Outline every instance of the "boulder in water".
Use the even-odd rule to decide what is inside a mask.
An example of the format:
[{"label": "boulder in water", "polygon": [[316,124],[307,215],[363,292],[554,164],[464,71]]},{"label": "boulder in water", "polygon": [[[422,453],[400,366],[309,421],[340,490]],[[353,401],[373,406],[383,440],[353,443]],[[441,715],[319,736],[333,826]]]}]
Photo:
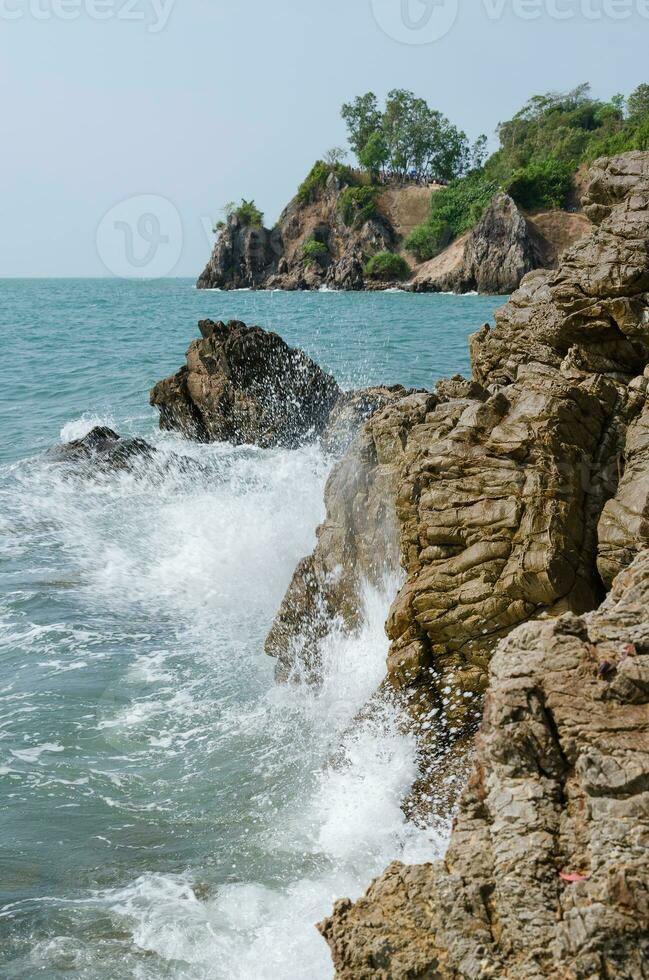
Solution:
[{"label": "boulder in water", "polygon": [[131,467],[135,462],[152,459],[157,452],[155,448],[140,438],[122,438],[110,428],[102,426],[96,426],[83,437],[51,448],[47,454],[48,460],[58,463],[84,463],[91,462],[105,469],[126,469]]},{"label": "boulder in water", "polygon": [[158,383],[151,391],[151,404],[159,408],[161,428],[179,430],[186,436],[207,442],[225,441],[235,444],[255,444],[265,448],[278,446],[292,448],[319,437],[327,425],[332,407],[341,394],[338,384],[303,352],[288,345],[276,334],[238,321],[216,322],[206,320],[199,323],[202,339],[192,342],[187,353],[187,363],[177,374]]}]

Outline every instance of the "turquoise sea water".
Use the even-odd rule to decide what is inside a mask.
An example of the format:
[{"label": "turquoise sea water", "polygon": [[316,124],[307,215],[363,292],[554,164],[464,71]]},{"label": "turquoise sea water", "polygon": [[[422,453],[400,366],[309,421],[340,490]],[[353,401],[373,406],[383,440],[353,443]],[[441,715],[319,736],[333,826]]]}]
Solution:
[{"label": "turquoise sea water", "polygon": [[[348,734],[348,725],[382,677],[386,646],[382,625],[395,582],[365,595],[365,624],[357,637],[332,636],[323,651],[325,677],[321,690],[274,686],[272,661],[263,655],[264,638],[298,559],[312,548],[329,464],[314,446],[291,452],[194,445],[159,431],[146,394],[153,382],[179,368],[199,318],[238,318],[276,330],[332,371],[345,387],[384,381],[430,387],[439,376],[468,371],[466,337],[488,319],[501,298],[389,294],[197,292],[189,281],[0,280],[0,791],[0,976],[11,978],[78,976],[84,978],[315,978],[332,976],[326,947],[312,927],[338,897],[359,895],[374,874],[393,858],[429,860],[443,845],[436,833],[406,826],[398,803],[415,774],[414,752],[391,713]],[[154,441],[163,455],[178,452],[204,460],[210,471],[201,479],[171,467],[163,481],[146,472],[89,478],[67,476],[42,460],[44,448],[82,434],[98,421]],[[343,766],[328,763],[342,743]]]}]

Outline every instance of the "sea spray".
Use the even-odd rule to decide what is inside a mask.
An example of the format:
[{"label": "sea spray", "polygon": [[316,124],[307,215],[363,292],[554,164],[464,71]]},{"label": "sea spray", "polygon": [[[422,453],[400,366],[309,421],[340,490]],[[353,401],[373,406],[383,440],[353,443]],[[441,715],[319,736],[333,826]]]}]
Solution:
[{"label": "sea spray", "polygon": [[[355,636],[336,630],[322,643],[323,684],[274,684],[273,662],[262,653],[264,637],[298,559],[313,547],[329,463],[314,446],[293,452],[264,452],[248,447],[198,446],[163,433],[152,438],[169,465],[164,480],[146,470],[82,476],[35,458],[4,470],[0,487],[5,520],[22,542],[11,558],[15,589],[4,603],[3,663],[12,679],[0,694],[7,725],[3,769],[16,813],[47,814],[47,836],[28,820],[12,829],[31,861],[7,872],[17,880],[7,919],[11,977],[73,968],[81,978],[110,978],[116,962],[121,976],[144,978],[328,977],[332,973],[327,949],[313,926],[341,895],[357,896],[391,858],[428,859],[438,852],[439,840],[406,824],[399,804],[416,774],[415,749],[389,704],[362,722],[354,721],[383,678],[387,643],[383,626],[396,581],[363,591],[364,624]],[[97,420],[89,417],[65,425],[62,438],[81,437]],[[188,454],[203,464],[200,472],[187,471],[173,462]]]}]

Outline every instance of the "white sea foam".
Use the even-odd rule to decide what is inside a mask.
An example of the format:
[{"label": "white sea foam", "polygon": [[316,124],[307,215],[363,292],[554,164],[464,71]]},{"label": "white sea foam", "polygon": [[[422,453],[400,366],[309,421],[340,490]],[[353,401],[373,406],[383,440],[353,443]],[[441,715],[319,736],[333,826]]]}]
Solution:
[{"label": "white sea foam", "polygon": [[[430,860],[444,844],[436,833],[409,826],[399,805],[417,773],[414,742],[402,733],[395,707],[385,702],[360,722],[356,718],[384,677],[387,646],[384,623],[397,580],[363,590],[363,625],[355,636],[336,629],[322,644],[322,686],[272,683],[272,662],[263,653],[263,640],[298,560],[313,548],[328,465],[316,448],[264,453],[249,447],[200,447],[165,433],[152,438],[172,468],[164,480],[120,472],[96,480],[71,478],[55,467],[33,467],[12,499],[13,519],[40,543],[44,537],[56,558],[40,572],[55,595],[75,601],[78,614],[42,626],[13,623],[14,637],[44,687],[41,702],[30,686],[5,692],[23,723],[27,712],[64,705],[76,681],[74,711],[67,724],[77,739],[55,739],[63,715],[52,714],[38,745],[16,745],[11,758],[44,793],[59,793],[51,809],[75,808],[75,823],[84,833],[82,852],[88,867],[117,865],[118,883],[54,900],[58,936],[35,941],[26,973],[72,965],[83,979],[109,980],[112,959],[125,979],[220,980],[313,980],[332,976],[329,952],[314,926],[341,896],[357,897],[391,859]],[[121,938],[109,951],[87,937],[108,912]],[[171,453],[194,456],[209,468],[202,476],[176,469]],[[90,418],[64,426],[62,438],[78,437],[102,419]],[[124,860],[130,852],[135,857],[132,877]]]}]

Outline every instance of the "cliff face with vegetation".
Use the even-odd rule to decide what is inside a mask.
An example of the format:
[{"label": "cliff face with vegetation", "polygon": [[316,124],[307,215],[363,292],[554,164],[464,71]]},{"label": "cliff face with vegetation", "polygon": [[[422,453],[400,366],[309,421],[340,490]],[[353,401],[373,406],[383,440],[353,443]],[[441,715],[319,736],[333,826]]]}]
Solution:
[{"label": "cliff face with vegetation", "polygon": [[[303,290],[326,288],[356,290],[398,287],[418,291],[509,293],[516,289],[523,275],[537,267],[551,267],[557,263],[557,240],[565,247],[589,232],[589,221],[561,211],[554,212],[554,225],[543,231],[532,218],[526,217],[507,194],[498,194],[477,226],[430,261],[418,262],[402,246],[415,225],[425,219],[432,195],[440,188],[408,185],[377,190],[368,217],[353,214],[346,220],[344,214],[345,196],[348,186],[333,170],[309,200],[292,199],[273,229],[246,224],[234,213],[220,232],[209,261],[197,284],[199,288],[239,288]],[[387,253],[395,257],[394,268],[375,276],[367,266],[372,257]]]},{"label": "cliff face with vegetation", "polygon": [[[398,699],[420,749],[421,777],[404,808],[418,820],[456,804],[446,776],[469,773],[445,860],[429,866],[391,866],[356,904],[342,899],[321,926],[341,978],[431,978],[646,977],[649,948],[649,781],[649,252],[649,153],[634,152],[596,161],[585,181],[584,208],[594,232],[565,252],[556,271],[532,271],[496,317],[496,328],[485,327],[471,338],[472,377],[442,380],[434,392],[389,391],[341,396],[332,403],[315,438],[341,423],[346,434],[326,489],[326,515],[313,553],[300,563],[267,640],[282,678],[296,668],[317,682],[319,641],[333,625],[359,626],[361,585],[402,569],[405,577],[385,624],[391,642],[384,685],[377,695]],[[232,374],[219,352],[205,351],[188,371]]]}]

